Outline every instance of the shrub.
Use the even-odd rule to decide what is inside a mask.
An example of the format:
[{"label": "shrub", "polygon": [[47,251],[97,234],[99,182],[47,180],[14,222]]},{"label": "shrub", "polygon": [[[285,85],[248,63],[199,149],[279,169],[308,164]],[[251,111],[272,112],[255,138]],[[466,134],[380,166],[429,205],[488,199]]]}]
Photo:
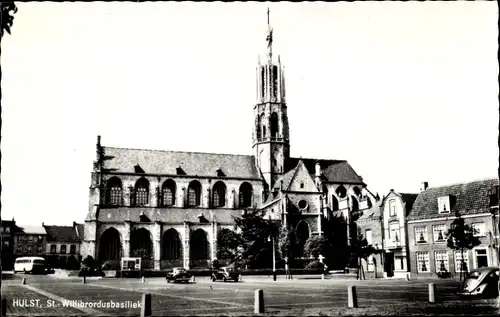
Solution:
[{"label": "shrub", "polygon": [[437,275],[439,278],[450,278],[451,276],[450,272],[445,271],[443,272],[438,272]]}]

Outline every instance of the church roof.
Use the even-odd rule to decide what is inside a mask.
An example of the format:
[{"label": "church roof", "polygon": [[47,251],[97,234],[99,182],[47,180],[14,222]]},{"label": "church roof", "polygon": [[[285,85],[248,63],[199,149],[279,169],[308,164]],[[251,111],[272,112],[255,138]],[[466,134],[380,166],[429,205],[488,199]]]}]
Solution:
[{"label": "church roof", "polygon": [[145,207],[136,208],[124,207],[120,207],[116,208],[104,208],[100,209],[97,216],[97,220],[101,222],[122,222],[128,220],[132,222],[153,222],[157,221],[167,223],[174,223],[178,224],[186,222],[198,223],[202,222],[210,222],[214,221],[221,224],[234,224],[234,221],[233,217],[241,217],[242,213],[242,210],[236,209],[220,209],[212,210],[201,208],[167,208]]},{"label": "church roof", "polygon": [[347,161],[343,160],[334,160],[299,158],[288,158],[285,163],[285,171],[287,172],[294,169],[298,166],[299,161],[302,161],[304,165],[308,171],[311,175],[315,175],[315,168],[316,162],[320,162],[321,171],[325,182],[340,183],[364,184],[362,179],[354,170]]},{"label": "church roof", "polygon": [[245,155],[223,154],[153,150],[107,147],[103,147],[104,151],[104,171],[132,173],[137,172],[149,174],[182,175],[205,177],[211,177],[224,176],[233,178],[254,179],[262,179],[261,175],[256,167],[255,161],[253,156]]},{"label": "church roof", "polygon": [[[490,213],[491,196],[496,192],[496,188],[499,184],[499,179],[487,179],[485,180],[478,180],[464,183],[460,183],[427,189],[418,194],[407,220],[429,219],[438,218],[445,216],[454,216],[455,211],[464,214],[471,214]],[[448,214],[438,214],[438,197],[450,196],[450,206],[451,212]]]}]

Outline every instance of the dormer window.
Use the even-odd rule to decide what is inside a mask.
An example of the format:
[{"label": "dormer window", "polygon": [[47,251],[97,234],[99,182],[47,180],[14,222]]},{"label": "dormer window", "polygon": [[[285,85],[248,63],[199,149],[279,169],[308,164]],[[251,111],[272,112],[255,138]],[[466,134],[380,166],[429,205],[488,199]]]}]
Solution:
[{"label": "dormer window", "polygon": [[182,166],[180,166],[176,168],[176,174],[179,175],[186,175],[185,171],[180,167]]},{"label": "dormer window", "polygon": [[441,213],[449,213],[450,211],[450,196],[440,196],[442,197],[438,197],[438,212]]},{"label": "dormer window", "polygon": [[139,164],[136,164],[134,167],[134,169],[135,173],[139,173],[144,174],[145,172]]},{"label": "dormer window", "polygon": [[217,171],[217,176],[220,177],[224,177],[226,176],[224,172],[220,169],[217,169],[216,173]]},{"label": "dormer window", "polygon": [[303,189],[304,187],[304,183],[301,182],[300,184],[300,188]]},{"label": "dormer window", "polygon": [[395,200],[391,200],[389,203],[389,216],[392,217],[397,215],[396,210],[397,212],[396,206],[396,202]]}]

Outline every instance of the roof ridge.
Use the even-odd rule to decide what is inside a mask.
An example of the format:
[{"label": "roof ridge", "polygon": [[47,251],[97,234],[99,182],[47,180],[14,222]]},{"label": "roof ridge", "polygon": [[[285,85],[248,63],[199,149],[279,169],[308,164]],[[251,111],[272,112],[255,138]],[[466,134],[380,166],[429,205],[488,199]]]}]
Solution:
[{"label": "roof ridge", "polygon": [[207,152],[186,151],[167,150],[155,149],[142,149],[138,148],[118,147],[106,146],[102,146],[103,148],[107,148],[121,150],[119,149],[126,150],[142,151],[161,152],[177,153],[196,154],[209,154],[214,155],[235,156],[254,157],[254,155],[242,154],[221,153]]},{"label": "roof ridge", "polygon": [[500,180],[496,177],[491,177],[487,178],[481,178],[469,181],[464,181],[460,182],[450,183],[434,187],[429,187],[425,190],[433,189],[436,189],[453,186],[458,185],[463,185],[480,182],[492,181],[494,180],[498,181]]},{"label": "roof ridge", "polygon": [[292,159],[305,160],[309,160],[326,161],[334,161],[343,162],[347,162],[347,160],[341,159],[328,159],[312,158],[296,157],[289,157]]},{"label": "roof ridge", "polygon": [[299,167],[301,164],[304,165],[303,161],[301,160],[303,159],[299,159],[299,161],[297,165],[295,166],[293,175],[292,176],[288,182],[287,187],[286,185],[285,190],[288,190],[298,171]]}]

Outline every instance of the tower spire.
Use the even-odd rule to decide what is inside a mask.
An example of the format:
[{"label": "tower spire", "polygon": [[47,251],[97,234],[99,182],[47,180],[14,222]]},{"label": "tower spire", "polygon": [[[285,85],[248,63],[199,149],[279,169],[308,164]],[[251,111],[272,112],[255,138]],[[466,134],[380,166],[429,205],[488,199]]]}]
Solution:
[{"label": "tower spire", "polygon": [[268,59],[269,63],[272,63],[272,51],[273,33],[273,29],[271,28],[270,21],[270,10],[268,6],[267,13],[267,17],[268,31],[266,41],[267,41],[268,55]]}]

